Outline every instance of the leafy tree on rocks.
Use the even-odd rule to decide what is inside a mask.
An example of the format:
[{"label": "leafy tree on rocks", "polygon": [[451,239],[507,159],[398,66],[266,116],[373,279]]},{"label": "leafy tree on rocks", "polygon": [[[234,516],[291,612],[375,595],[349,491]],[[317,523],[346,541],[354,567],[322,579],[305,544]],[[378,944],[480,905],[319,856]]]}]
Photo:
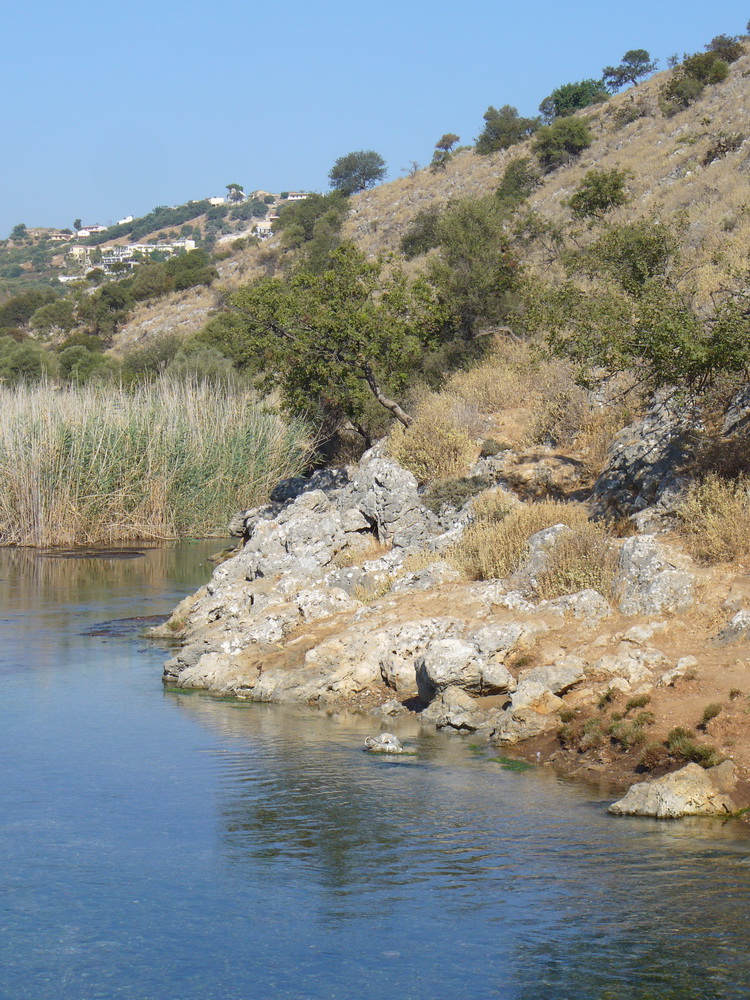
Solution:
[{"label": "leafy tree on rocks", "polygon": [[633,223],[610,227],[594,244],[567,259],[568,279],[554,285],[537,282],[527,290],[525,317],[529,330],[544,330],[552,350],[577,362],[584,380],[627,370],[635,373],[642,384],[651,387],[672,386],[700,392],[718,377],[730,373],[746,373],[750,367],[750,319],[743,287],[727,291],[723,300],[709,310],[696,306],[679,270],[679,231],[651,217]]},{"label": "leafy tree on rocks", "polygon": [[614,169],[595,169],[588,171],[574,193],[567,202],[576,218],[599,217],[615,207],[626,203],[627,197],[625,183],[629,172]]},{"label": "leafy tree on rocks", "polygon": [[381,260],[371,262],[353,244],[343,244],[331,254],[329,267],[320,274],[299,273],[286,280],[275,278],[263,279],[235,293],[230,305],[243,324],[241,364],[263,356],[268,386],[279,385],[288,406],[296,411],[307,411],[315,401],[325,400],[356,421],[366,410],[372,396],[406,427],[413,420],[388,393],[400,393],[408,383],[425,350],[438,339],[445,317],[430,286],[421,278],[411,283],[400,269]]},{"label": "leafy tree on rocks", "polygon": [[374,186],[383,180],[386,175],[386,164],[382,157],[376,152],[371,150],[353,152],[339,158],[335,162],[329,173],[330,186],[347,196]]},{"label": "leafy tree on rocks", "polygon": [[736,36],[727,36],[725,33],[717,36],[709,43],[705,47],[706,51],[714,53],[721,60],[729,64],[734,62],[746,53],[746,49]]},{"label": "leafy tree on rocks", "polygon": [[638,81],[653,73],[657,67],[657,60],[652,61],[647,49],[634,49],[625,53],[619,66],[606,66],[602,71],[603,80],[609,89],[614,92],[629,84],[637,85]]},{"label": "leafy tree on rocks", "polygon": [[539,107],[544,123],[549,124],[559,118],[568,116],[594,103],[599,103],[609,98],[603,80],[587,79],[582,81],[565,84],[557,88],[547,97],[542,101]]},{"label": "leafy tree on rocks", "polygon": [[496,151],[509,148],[525,139],[535,131],[539,124],[539,118],[530,119],[519,116],[517,108],[507,104],[498,109],[490,106],[484,114],[485,127],[476,141],[475,150],[481,155],[487,155]]},{"label": "leafy tree on rocks", "polygon": [[450,154],[453,147],[460,141],[460,136],[452,133],[446,133],[438,141],[435,146],[435,150],[430,165],[430,170],[434,173],[445,169],[450,158]]},{"label": "leafy tree on rocks", "polygon": [[593,138],[586,118],[564,117],[540,128],[535,137],[532,148],[537,155],[543,170],[549,172],[566,163],[590,146]]},{"label": "leafy tree on rocks", "polygon": [[226,199],[231,202],[242,202],[244,199],[244,189],[242,185],[233,183],[226,185],[228,194]]}]

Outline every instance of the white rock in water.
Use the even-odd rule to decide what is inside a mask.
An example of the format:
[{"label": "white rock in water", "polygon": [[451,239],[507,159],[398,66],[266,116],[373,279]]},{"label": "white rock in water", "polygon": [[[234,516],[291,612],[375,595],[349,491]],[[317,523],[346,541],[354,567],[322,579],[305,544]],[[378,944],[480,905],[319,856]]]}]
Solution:
[{"label": "white rock in water", "polygon": [[383,733],[376,737],[368,737],[365,741],[365,746],[368,751],[379,753],[392,753],[397,754],[407,752],[395,735],[388,733]]},{"label": "white rock in water", "polygon": [[737,812],[738,807],[726,792],[733,784],[733,765],[729,760],[722,764],[707,770],[695,763],[690,763],[681,769],[656,779],[634,784],[622,799],[610,806],[608,811],[615,815],[632,815],[662,818],[678,818],[684,816],[726,816]]}]

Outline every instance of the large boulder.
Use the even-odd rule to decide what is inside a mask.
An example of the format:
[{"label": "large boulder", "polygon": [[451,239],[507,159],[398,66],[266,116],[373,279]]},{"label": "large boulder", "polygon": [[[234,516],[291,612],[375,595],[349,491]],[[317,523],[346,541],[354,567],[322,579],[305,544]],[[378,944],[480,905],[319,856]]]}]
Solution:
[{"label": "large boulder", "polygon": [[609,806],[609,812],[615,815],[631,815],[661,818],[678,818],[684,816],[728,816],[737,812],[738,806],[727,792],[733,785],[733,765],[729,761],[707,770],[695,763],[690,763],[680,770],[655,779],[634,784],[622,799]]},{"label": "large boulder", "polygon": [[685,611],[694,604],[695,579],[689,558],[669,549],[650,534],[625,539],[620,550],[615,587],[618,594],[620,611],[626,615],[652,615],[667,611]]},{"label": "large boulder", "polygon": [[456,637],[431,640],[424,653],[415,662],[417,686],[420,698],[429,703],[437,693],[453,686],[478,694],[493,694],[506,692],[515,686],[514,678],[502,664],[489,661],[483,657],[477,644]]},{"label": "large boulder", "polygon": [[365,457],[349,488],[349,501],[371,522],[380,541],[390,541],[394,547],[409,547],[426,544],[430,538],[441,532],[441,526],[432,513],[423,506],[418,494],[417,481],[412,474],[390,459]]},{"label": "large boulder", "polygon": [[667,390],[657,394],[646,415],[623,429],[615,438],[609,450],[605,467],[595,484],[592,496],[597,514],[612,517],[625,517],[658,503],[665,492],[672,489],[676,471],[687,462],[695,446],[695,432],[699,422],[695,406],[683,400],[673,392]]},{"label": "large boulder", "polygon": [[487,717],[474,698],[464,690],[455,686],[451,686],[442,691],[420,715],[420,721],[434,723],[437,729],[462,733],[471,733],[487,725]]}]

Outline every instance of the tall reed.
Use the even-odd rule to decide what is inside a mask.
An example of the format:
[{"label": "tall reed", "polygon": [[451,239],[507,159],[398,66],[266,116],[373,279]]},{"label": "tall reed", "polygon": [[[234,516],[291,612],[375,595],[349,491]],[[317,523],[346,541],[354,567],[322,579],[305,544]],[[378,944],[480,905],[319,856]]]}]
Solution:
[{"label": "tall reed", "polygon": [[163,379],[131,391],[111,386],[57,387],[47,384],[0,389],[0,544],[43,546],[108,543],[131,539],[161,539],[218,533],[235,510],[262,502],[278,479],[298,473],[309,450],[309,430],[301,421],[285,420],[253,399],[249,393],[214,383]]}]

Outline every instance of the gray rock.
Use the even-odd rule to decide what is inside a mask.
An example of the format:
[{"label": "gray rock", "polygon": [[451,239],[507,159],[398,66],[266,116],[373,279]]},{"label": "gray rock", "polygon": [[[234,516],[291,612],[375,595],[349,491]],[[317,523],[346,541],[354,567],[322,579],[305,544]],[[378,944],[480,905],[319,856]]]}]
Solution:
[{"label": "gray rock", "polygon": [[474,732],[488,724],[486,714],[482,712],[477,702],[463,689],[456,687],[450,687],[442,691],[420,715],[420,721],[434,723],[437,728],[466,733]]},{"label": "gray rock", "polygon": [[460,639],[445,638],[431,641],[424,652],[415,662],[417,686],[420,698],[429,702],[439,692],[453,686],[479,694],[493,694],[509,690],[515,683],[509,671],[500,664],[488,664],[481,655],[476,644]]},{"label": "gray rock", "polygon": [[421,503],[418,493],[416,478],[392,460],[376,457],[361,463],[350,487],[351,505],[361,511],[376,528],[378,537],[384,541],[391,541],[394,548],[424,545],[431,536],[441,533],[439,522]]},{"label": "gray rock", "polygon": [[593,665],[593,670],[626,681],[629,686],[645,683],[650,683],[653,679],[653,671],[666,663],[666,657],[661,651],[648,647],[644,648],[636,647],[629,643],[622,642],[614,654],[605,655]]},{"label": "gray rock", "polygon": [[365,741],[365,746],[368,751],[375,753],[400,754],[408,752],[402,745],[395,735],[388,733],[383,733],[376,737],[368,737]]},{"label": "gray rock", "polygon": [[559,615],[564,618],[570,615],[577,619],[584,620],[588,623],[595,624],[605,618],[613,615],[613,610],[607,601],[597,590],[588,589],[574,594],[567,595],[540,603],[537,608],[538,611]]},{"label": "gray rock", "polygon": [[631,815],[661,818],[678,818],[684,816],[727,816],[737,812],[738,807],[725,790],[732,781],[727,777],[727,768],[715,775],[711,773],[719,768],[705,770],[696,763],[690,763],[683,768],[660,778],[634,784],[623,798],[609,807],[609,812],[615,815]]},{"label": "gray rock", "polygon": [[521,683],[530,682],[538,683],[556,695],[564,693],[585,678],[585,671],[583,662],[576,657],[570,656],[556,664],[534,667],[529,671],[522,674],[520,679]]},{"label": "gray rock", "polygon": [[645,615],[656,614],[666,611],[684,611],[693,606],[695,579],[690,569],[692,564],[688,558],[669,549],[649,535],[631,537],[625,540],[620,551],[615,587],[620,599],[619,604],[620,611],[626,615]]},{"label": "gray rock", "polygon": [[740,641],[746,641],[750,640],[750,611],[743,609],[735,614],[730,621],[718,634],[715,641],[718,645],[723,646],[731,644]]},{"label": "gray rock", "polygon": [[664,390],[656,395],[647,414],[618,433],[609,449],[605,468],[595,483],[592,495],[595,513],[601,516],[625,517],[658,503],[675,471],[686,464],[695,447],[695,432],[699,422],[696,406],[680,398],[674,391]]}]

